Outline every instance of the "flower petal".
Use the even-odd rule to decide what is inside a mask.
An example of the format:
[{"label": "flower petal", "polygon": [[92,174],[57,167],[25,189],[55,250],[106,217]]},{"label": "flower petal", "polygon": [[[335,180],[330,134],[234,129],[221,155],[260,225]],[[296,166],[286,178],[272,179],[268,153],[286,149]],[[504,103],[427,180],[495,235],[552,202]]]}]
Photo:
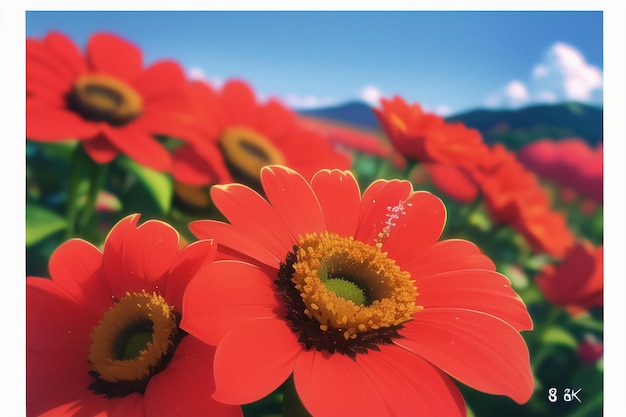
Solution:
[{"label": "flower petal", "polygon": [[368,244],[373,244],[378,235],[383,229],[390,213],[391,208],[398,206],[399,202],[404,202],[410,195],[412,191],[412,186],[410,182],[397,180],[377,180],[370,185],[365,191],[362,197],[359,218],[359,229],[356,236],[356,239]]},{"label": "flower petal", "polygon": [[143,72],[140,73],[133,83],[133,87],[137,89],[144,101],[149,101],[173,93],[183,92],[185,85],[185,78],[183,70],[177,62],[169,60],[163,60],[155,63],[146,68]]},{"label": "flower petal", "polygon": [[426,309],[440,307],[460,308],[478,311],[500,318],[519,331],[532,329],[533,324],[523,301],[511,287],[510,281],[503,275],[494,271],[480,270],[460,270],[422,277],[417,284],[419,295],[416,301]]},{"label": "flower petal", "polygon": [[153,137],[147,132],[134,128],[132,123],[118,129],[107,125],[103,126],[103,133],[118,149],[140,164],[152,169],[159,171],[169,171],[171,168],[171,157],[168,151]]},{"label": "flower petal", "polygon": [[199,186],[206,185],[210,183],[218,183],[231,182],[232,178],[226,168],[222,155],[216,147],[206,146],[202,153],[196,148],[190,145],[182,145],[174,151],[172,170],[173,175],[176,180],[186,184]]},{"label": "flower petal", "polygon": [[420,356],[461,382],[473,388],[490,394],[507,395],[521,405],[528,401],[534,389],[534,381],[529,362],[529,352],[523,338],[515,329],[505,322],[493,316],[475,311],[451,308],[431,308],[422,310],[414,315],[414,320],[405,324],[405,328],[399,332],[406,338],[394,340],[395,344],[403,347]]},{"label": "flower petal", "polygon": [[82,143],[84,149],[94,161],[100,164],[106,164],[110,162],[118,156],[120,152],[103,134],[98,134],[92,139],[84,141]]},{"label": "flower petal", "polygon": [[145,393],[145,417],[195,416],[200,417],[204,416],[237,417],[242,416],[241,407],[222,404],[206,398],[215,390],[215,382],[213,376],[213,361],[215,348],[207,345],[192,336],[187,336],[179,344],[171,361],[165,369],[151,378]]},{"label": "flower petal", "polygon": [[482,254],[479,248],[474,244],[468,241],[459,239],[451,239],[440,241],[430,247],[416,253],[411,258],[403,260],[399,264],[402,269],[411,273],[411,277],[415,280],[419,288],[419,278],[445,272],[469,269],[482,269],[495,271],[495,264],[486,255]]},{"label": "flower petal", "polygon": [[415,253],[436,243],[443,230],[446,218],[446,211],[445,207],[439,198],[428,192],[414,192],[403,204],[403,210],[393,214],[398,218],[391,218],[396,225],[392,227],[387,238],[383,242],[382,250],[388,252],[389,257],[399,262],[409,258]]},{"label": "flower petal", "polygon": [[371,379],[390,410],[388,414],[396,416],[410,416],[437,417],[442,416],[451,417],[455,416],[462,417],[466,416],[466,408],[464,400],[459,390],[449,377],[418,356],[398,346],[381,345],[380,352],[372,351],[365,355],[359,355],[356,360],[367,376]]},{"label": "flower petal", "polygon": [[240,80],[230,80],[223,87],[220,94],[220,100],[223,111],[227,119],[227,127],[234,126],[241,126],[251,128],[255,128],[258,117],[258,107],[255,98],[254,93],[248,84]]},{"label": "flower petal", "polygon": [[216,391],[213,395],[214,399],[227,404],[244,404],[258,400],[268,395],[282,384],[292,372],[297,359],[302,352],[302,348],[296,340],[296,336],[291,330],[285,321],[274,319],[260,319],[249,321],[235,328],[224,337],[217,348],[214,363],[214,372],[216,384]]},{"label": "flower petal", "polygon": [[164,280],[169,269],[178,252],[179,235],[172,227],[165,223],[157,220],[149,220],[136,228],[140,215],[136,214],[128,216],[118,222],[112,229],[106,239],[103,254],[103,265],[107,280],[116,298],[121,298],[128,292],[155,291],[160,292],[159,288],[163,288]]},{"label": "flower petal", "polygon": [[61,349],[76,352],[88,352],[90,341],[90,332],[99,319],[90,314],[86,314],[87,310],[65,291],[51,280],[42,278],[28,277],[27,282],[26,298],[28,315],[26,336],[28,350],[38,350]]},{"label": "flower petal", "polygon": [[217,261],[202,271],[189,285],[183,301],[183,317],[180,325],[184,330],[207,343],[217,345],[224,336],[233,328],[247,321],[258,318],[273,318],[277,317],[278,304],[272,279],[265,271],[253,265],[239,261]]},{"label": "flower petal", "polygon": [[284,259],[287,253],[293,250],[293,246],[297,244],[284,223],[273,208],[255,191],[241,184],[229,184],[227,185],[218,185],[211,188],[211,197],[214,203],[231,224],[237,228],[243,230],[266,247],[277,259]]},{"label": "flower petal", "polygon": [[263,244],[232,225],[213,220],[198,220],[190,222],[189,228],[194,235],[201,239],[214,239],[219,243],[218,252],[222,251],[221,246],[228,248],[259,262],[278,269],[280,263],[284,258],[280,259],[270,252]]},{"label": "flower petal", "polygon": [[73,297],[97,318],[101,317],[102,313],[111,307],[111,290],[107,285],[102,274],[102,253],[93,245],[81,239],[71,239],[57,248],[50,257],[49,268],[53,280]]},{"label": "flower petal", "polygon": [[57,108],[36,98],[28,98],[26,105],[27,116],[26,121],[26,137],[29,139],[49,142],[58,141],[90,139],[99,132],[99,128],[97,124],[85,121],[77,114],[62,108]]},{"label": "flower petal", "polygon": [[201,240],[190,244],[178,252],[171,265],[167,279],[161,291],[168,303],[174,306],[177,311],[182,311],[183,299],[183,295],[190,281],[198,272],[207,267],[210,263],[214,261],[217,248],[217,243],[212,240]]},{"label": "flower petal", "polygon": [[294,379],[296,390],[303,404],[312,416],[380,416],[389,415],[385,402],[375,386],[367,375],[356,362],[347,356],[338,354],[330,354],[326,351],[309,350],[301,354],[295,364]]},{"label": "flower petal", "polygon": [[357,213],[360,207],[360,193],[358,184],[354,176],[350,171],[328,170],[321,170],[312,179],[311,184],[321,207],[328,231],[344,237],[354,236],[357,230],[359,218],[354,214]]},{"label": "flower petal", "polygon": [[142,68],[142,53],[140,49],[121,38],[115,35],[108,33],[98,33],[91,36],[88,41],[86,53],[90,66],[96,71],[118,77],[124,82],[132,83],[141,72]]},{"label": "flower petal", "polygon": [[274,99],[270,99],[267,103],[259,108],[259,114],[257,126],[257,130],[272,142],[279,144],[281,138],[294,128],[295,122],[295,115],[283,105]]},{"label": "flower petal", "polygon": [[290,168],[279,166],[266,166],[261,171],[261,179],[263,187],[269,201],[279,216],[288,227],[292,235],[297,241],[307,233],[322,232],[326,231],[326,223],[319,203],[311,187],[300,174]]}]

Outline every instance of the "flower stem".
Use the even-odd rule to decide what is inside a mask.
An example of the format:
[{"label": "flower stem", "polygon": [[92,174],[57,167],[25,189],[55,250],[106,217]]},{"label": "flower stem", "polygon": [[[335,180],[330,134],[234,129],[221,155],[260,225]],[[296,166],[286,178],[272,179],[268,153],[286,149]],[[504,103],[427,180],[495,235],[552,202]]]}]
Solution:
[{"label": "flower stem", "polygon": [[283,398],[283,413],[284,417],[311,417],[311,415],[306,409],[302,403],[296,391],[293,375],[293,373],[287,380],[284,385]]},{"label": "flower stem", "polygon": [[79,207],[78,200],[78,190],[81,178],[82,169],[89,157],[85,152],[82,146],[78,146],[73,153],[70,162],[70,174],[66,204],[66,217],[67,223],[66,236],[66,240],[74,236]]},{"label": "flower stem", "polygon": [[92,167],[92,174],[88,196],[80,217],[78,226],[80,230],[84,229],[89,223],[94,213],[98,195],[104,186],[108,171],[108,164],[99,164],[95,163]]},{"label": "flower stem", "polygon": [[546,332],[561,314],[561,310],[554,306],[551,307],[546,318],[538,327],[536,331],[538,342],[539,340],[539,348],[536,352],[536,354],[531,357],[531,368],[536,375],[536,373],[543,362],[549,355],[551,351],[550,345],[542,342],[542,340]]}]

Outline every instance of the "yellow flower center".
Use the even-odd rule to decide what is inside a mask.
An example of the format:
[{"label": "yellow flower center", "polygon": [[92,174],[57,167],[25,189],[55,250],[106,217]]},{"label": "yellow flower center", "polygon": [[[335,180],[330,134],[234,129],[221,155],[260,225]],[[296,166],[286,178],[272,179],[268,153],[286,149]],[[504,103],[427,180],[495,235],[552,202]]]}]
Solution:
[{"label": "yellow flower center", "polygon": [[408,272],[403,271],[378,247],[365,244],[350,237],[346,238],[333,234],[309,234],[301,239],[295,253],[296,257],[293,267],[294,272],[291,280],[300,294],[306,308],[304,313],[318,322],[320,331],[326,332],[331,328],[341,332],[345,340],[358,338],[359,334],[400,325],[410,320],[413,314],[421,308],[415,305],[417,290]]},{"label": "yellow flower center", "polygon": [[94,74],[88,74],[79,77],[75,82],[72,92],[68,95],[68,106],[86,119],[97,121],[103,121],[113,125],[123,125],[137,118],[142,112],[143,101],[141,96],[130,86],[119,79],[104,75]]},{"label": "yellow flower center", "polygon": [[262,167],[275,164],[284,165],[286,164],[284,157],[279,149],[274,146],[266,137],[252,130],[241,127],[233,127],[225,129],[219,140],[221,149],[234,178],[243,182],[249,183],[250,181],[260,183],[260,172]]},{"label": "yellow flower center", "polygon": [[131,391],[142,391],[150,377],[164,368],[174,351],[178,327],[174,307],[167,304],[163,297],[155,293],[149,294],[143,291],[139,293],[128,293],[107,311],[104,314],[100,322],[94,329],[91,335],[91,344],[88,358],[92,368],[92,376],[108,387],[118,384],[119,392]]}]

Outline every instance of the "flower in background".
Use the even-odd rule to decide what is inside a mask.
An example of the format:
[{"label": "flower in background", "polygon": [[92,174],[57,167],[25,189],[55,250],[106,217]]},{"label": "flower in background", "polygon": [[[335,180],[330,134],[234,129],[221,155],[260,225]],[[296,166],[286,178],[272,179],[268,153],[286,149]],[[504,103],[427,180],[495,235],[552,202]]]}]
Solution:
[{"label": "flower in background", "polygon": [[577,355],[583,362],[587,363],[594,364],[603,357],[603,342],[592,334],[588,333],[589,334],[585,334],[584,339],[580,343],[577,349]]},{"label": "flower in background", "polygon": [[70,39],[58,32],[49,32],[44,39],[28,38],[26,52],[26,112],[26,135],[28,139],[46,142],[55,142],[69,140],[79,140],[87,153],[97,162],[103,164],[110,162],[121,152],[141,164],[157,170],[165,171],[171,169],[171,155],[152,135],[158,134],[173,136],[183,140],[193,140],[193,135],[189,131],[185,114],[188,110],[185,89],[186,82],[182,68],[175,61],[163,60],[143,68],[141,49],[110,33],[96,33],[89,38],[84,56]]},{"label": "flower in background", "polygon": [[148,221],[137,228],[139,215],[131,215],[118,222],[109,233],[102,252],[86,241],[75,238],[62,244],[51,256],[49,266],[52,279],[27,277],[26,368],[27,415],[47,415],[202,416],[210,415],[242,416],[240,408],[217,403],[206,396],[214,389],[212,370],[215,349],[179,329],[183,293],[191,278],[215,258],[215,246],[211,240],[198,241],[180,250],[178,233],[170,226],[159,221]]},{"label": "flower in background", "polygon": [[258,103],[250,86],[241,80],[229,80],[218,93],[205,83],[198,81],[189,84],[189,93],[192,99],[193,111],[196,128],[203,138],[202,142],[182,146],[175,152],[174,177],[179,182],[198,186],[216,183],[227,183],[235,180],[257,187],[260,183],[259,177],[262,166],[273,164],[283,164],[297,169],[309,178],[320,168],[350,168],[350,159],[348,155],[336,151],[330,142],[318,134],[301,126],[295,113],[274,99],[262,104]]},{"label": "flower in background", "polygon": [[267,201],[252,189],[236,183],[211,188],[213,202],[231,224],[210,220],[193,221],[189,227],[198,238],[213,237],[220,242],[221,257],[190,283],[184,298],[182,328],[207,343],[217,345],[215,360],[216,391],[213,398],[229,404],[249,403],[270,394],[293,373],[295,387],[302,402],[312,415],[386,415],[465,416],[466,408],[460,391],[446,374],[478,390],[508,396],[520,404],[530,399],[534,384],[527,347],[519,332],[533,327],[523,300],[512,290],[510,282],[474,244],[464,240],[439,240],[447,213],[440,199],[427,192],[414,192],[409,181],[377,180],[361,194],[355,178],[349,171],[321,170],[309,181],[293,170],[274,165],[261,170],[261,182]]},{"label": "flower in background", "polygon": [[381,109],[373,109],[384,131],[395,148],[405,157],[425,165],[429,175],[436,187],[449,196],[460,202],[471,202],[477,197],[479,189],[473,177],[473,172],[488,156],[488,147],[483,143],[481,135],[477,130],[468,128],[461,123],[445,123],[444,119],[438,115],[424,112],[418,103],[408,104],[400,96],[394,96],[391,100],[381,99]]},{"label": "flower in background", "polygon": [[562,260],[556,267],[551,265],[546,267],[540,276],[536,277],[536,283],[542,291],[547,300],[554,304],[567,309],[572,315],[596,307],[603,306],[603,281],[604,277],[603,258],[603,246],[595,247],[588,242],[582,240],[569,249]]},{"label": "flower in background", "polygon": [[510,152],[501,144],[496,144],[490,150],[490,157],[473,172],[474,177],[480,188],[487,211],[495,223],[505,223],[517,230],[527,241],[535,251],[547,253],[558,258],[562,257],[567,249],[571,247],[574,242],[574,236],[567,226],[566,218],[560,213],[550,208],[550,196],[542,189],[537,177],[525,168],[517,159],[514,153]]}]

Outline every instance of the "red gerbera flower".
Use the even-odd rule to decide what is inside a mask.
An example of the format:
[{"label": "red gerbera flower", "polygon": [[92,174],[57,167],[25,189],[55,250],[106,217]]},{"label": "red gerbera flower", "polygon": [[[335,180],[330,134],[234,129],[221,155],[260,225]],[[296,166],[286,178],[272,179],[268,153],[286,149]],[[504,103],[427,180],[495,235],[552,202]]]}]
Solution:
[{"label": "red gerbera flower", "polygon": [[62,244],[52,255],[49,266],[52,279],[27,277],[27,357],[27,415],[64,416],[104,416],[108,415],[145,416],[241,416],[240,408],[218,403],[206,397],[214,388],[212,369],[215,349],[179,329],[183,293],[190,279],[215,258],[215,246],[211,240],[201,240],[179,250],[179,234],[167,224],[157,221],[149,221],[136,228],[140,215],[132,215],[121,220],[109,233],[102,252],[86,241],[75,238]]},{"label": "red gerbera flower", "polygon": [[560,263],[556,266],[547,266],[541,275],[537,277],[536,282],[543,292],[547,300],[555,304],[568,309],[573,314],[595,307],[603,306],[603,246],[595,247],[588,242],[582,240],[569,249]]},{"label": "red gerbera flower", "polygon": [[304,405],[312,415],[380,415],[465,416],[464,399],[448,375],[476,389],[493,394],[507,395],[522,404],[530,398],[534,383],[529,364],[529,353],[519,331],[532,329],[532,323],[522,299],[512,290],[508,278],[496,272],[494,264],[474,244],[463,240],[438,241],[447,215],[441,200],[427,192],[414,192],[409,181],[377,180],[361,195],[355,178],[349,171],[321,170],[309,182],[292,169],[274,166],[262,169],[261,180],[267,201],[250,188],[237,184],[212,187],[212,199],[231,224],[208,220],[192,222],[189,227],[197,237],[211,236],[221,243],[226,259],[215,262],[190,283],[184,299],[182,328],[204,341],[217,346],[215,360],[216,400],[237,405],[254,401],[272,392],[293,373],[295,386]]},{"label": "red gerbera flower", "polygon": [[261,167],[272,164],[283,164],[297,169],[309,178],[320,168],[350,168],[350,159],[348,155],[336,151],[330,142],[318,134],[301,126],[296,115],[273,98],[263,105],[257,102],[253,91],[247,83],[239,80],[230,80],[218,93],[204,82],[191,82],[189,88],[197,129],[203,138],[203,143],[183,146],[176,151],[173,174],[176,180],[186,184],[199,185],[230,182],[234,179],[249,184],[258,184]]},{"label": "red gerbera flower", "polygon": [[86,152],[98,163],[109,163],[120,153],[124,153],[139,163],[157,170],[170,170],[171,158],[168,152],[152,135],[156,134],[169,135],[185,140],[193,139],[187,127],[188,105],[185,93],[186,82],[182,68],[175,61],[163,60],[143,69],[141,51],[135,46],[114,35],[106,33],[95,33],[88,39],[85,57],[74,43],[61,33],[51,32],[42,40],[27,38],[27,104],[26,137],[35,141],[53,142],[74,139],[80,140]]}]

